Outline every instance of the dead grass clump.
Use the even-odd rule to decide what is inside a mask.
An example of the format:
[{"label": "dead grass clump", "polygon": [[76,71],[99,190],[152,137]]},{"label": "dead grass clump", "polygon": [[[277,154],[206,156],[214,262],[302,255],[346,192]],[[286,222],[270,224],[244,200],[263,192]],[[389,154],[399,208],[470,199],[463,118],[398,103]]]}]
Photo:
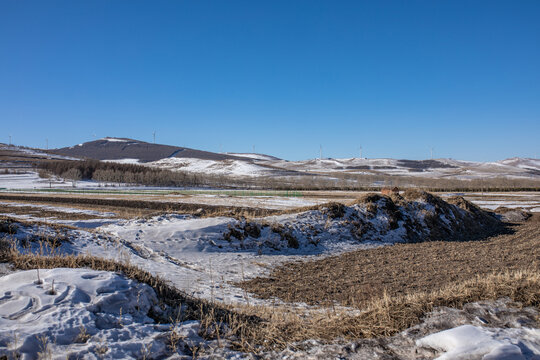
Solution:
[{"label": "dead grass clump", "polygon": [[382,199],[387,197],[386,196],[376,193],[369,193],[360,197],[356,200],[355,200],[354,204],[360,204],[360,205],[372,203],[376,203]]},{"label": "dead grass clump", "polygon": [[287,246],[290,248],[298,249],[300,245],[298,240],[291,232],[289,228],[284,225],[280,223],[273,223],[269,226],[271,226],[271,231],[280,235],[282,241],[286,241],[287,242]]},{"label": "dead grass clump", "polygon": [[245,239],[245,234],[241,231],[230,225],[229,224],[228,229],[224,234],[223,236],[225,240],[231,242],[233,237],[241,241]]},{"label": "dead grass clump", "polygon": [[299,247],[299,243],[297,239],[289,232],[285,232],[281,233],[282,240],[283,240],[287,241],[288,247],[291,248],[298,249]]},{"label": "dead grass clump", "polygon": [[425,191],[416,189],[406,189],[403,193],[402,197],[406,200],[411,201],[420,200],[429,203],[434,203],[435,201],[435,196]]},{"label": "dead grass clump", "polygon": [[285,230],[285,228],[283,224],[275,222],[270,225],[271,229],[272,232],[280,234]]},{"label": "dead grass clump", "polygon": [[17,231],[17,227],[16,223],[13,219],[9,218],[0,218],[0,233],[4,233],[9,234],[11,235],[16,233]]},{"label": "dead grass clump", "polygon": [[253,222],[246,222],[246,224],[244,226],[244,233],[248,236],[255,238],[259,238],[261,235],[261,230],[258,224]]},{"label": "dead grass clump", "polygon": [[324,204],[319,206],[319,209],[330,218],[333,219],[342,218],[345,214],[345,212],[346,208],[344,204],[336,202],[329,202],[331,203]]},{"label": "dead grass clump", "polygon": [[0,239],[0,262],[6,262],[8,258],[7,255],[11,251],[12,247],[12,243],[8,238],[4,237]]},{"label": "dead grass clump", "polygon": [[371,222],[367,222],[362,220],[363,219],[359,219],[351,222],[352,226],[351,231],[351,233],[356,239],[361,240],[365,235],[374,230],[374,227]]}]

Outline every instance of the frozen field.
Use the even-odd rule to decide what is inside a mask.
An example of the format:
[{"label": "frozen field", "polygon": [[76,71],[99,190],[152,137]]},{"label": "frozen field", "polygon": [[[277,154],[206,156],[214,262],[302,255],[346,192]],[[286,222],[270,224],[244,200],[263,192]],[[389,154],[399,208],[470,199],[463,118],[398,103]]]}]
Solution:
[{"label": "frozen field", "polygon": [[[43,252],[43,239],[56,237],[60,232],[64,238],[53,250],[59,254],[88,254],[138,266],[164,279],[177,288],[195,297],[234,306],[287,306],[299,312],[326,311],[303,303],[288,304],[279,299],[260,299],[234,284],[266,274],[276,266],[293,261],[319,259],[355,250],[367,249],[403,242],[407,239],[404,223],[409,219],[423,223],[425,215],[435,211],[432,204],[420,201],[412,208],[402,208],[396,228],[392,224],[392,216],[382,203],[377,203],[379,210],[370,216],[367,205],[356,205],[330,210],[321,209],[281,214],[247,220],[223,216],[201,217],[169,213],[140,217],[134,216],[122,217],[120,212],[107,208],[94,209],[89,205],[52,204],[1,200],[2,215],[24,220],[13,236],[19,241],[21,252]],[[18,351],[31,358],[45,352],[56,358],[56,353],[92,357],[106,345],[108,356],[139,358],[150,352],[165,357],[172,356],[165,338],[172,325],[158,325],[144,315],[157,300],[154,293],[144,285],[108,272],[57,269],[40,271],[43,284],[36,284],[37,273],[33,271],[17,272],[0,278],[0,313],[2,325],[0,332],[0,355]],[[451,319],[450,312],[446,320],[452,327],[420,325],[422,330],[413,335],[408,330],[388,340],[405,359],[416,358],[409,353],[425,354],[423,358],[462,359],[468,353],[479,359],[533,359],[540,354],[540,332],[516,320],[511,326],[485,327],[481,321]],[[292,209],[324,203],[333,198],[349,204],[359,193],[321,193],[319,197],[311,193],[303,197],[214,195],[210,194],[177,195],[155,194],[131,195],[84,195],[115,199],[131,196],[148,200],[185,202],[193,204],[239,204],[272,209]],[[226,344],[202,338],[198,332],[200,324],[196,321],[174,325],[186,345],[173,356],[191,358],[190,346],[203,348],[220,358],[252,358],[251,354],[232,351]],[[493,194],[471,193],[464,196],[487,209],[498,206],[527,208],[537,212],[539,198],[536,193],[501,193]],[[263,353],[263,358],[284,358],[288,356],[299,356],[323,359],[343,352],[350,343],[329,345],[314,340],[301,350]],[[363,345],[350,358],[369,358],[384,350],[373,344]],[[448,225],[457,221],[457,213],[445,213],[439,217],[441,222]],[[361,228],[354,222],[371,225],[361,232],[362,242],[353,233]],[[49,227],[46,223],[69,225],[73,227],[59,230]],[[515,313],[516,318],[538,316],[530,313]],[[49,326],[60,318],[64,319],[65,326]],[[499,311],[496,304],[486,303],[492,312]],[[338,306],[342,311],[354,313],[358,310]],[[49,294],[54,279],[56,294]],[[260,225],[254,230],[252,221]]]}]

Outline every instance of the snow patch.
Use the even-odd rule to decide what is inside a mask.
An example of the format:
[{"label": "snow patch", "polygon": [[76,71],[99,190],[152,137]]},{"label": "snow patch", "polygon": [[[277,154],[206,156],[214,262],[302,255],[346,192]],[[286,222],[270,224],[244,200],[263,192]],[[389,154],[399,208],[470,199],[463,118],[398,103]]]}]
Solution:
[{"label": "snow patch", "polygon": [[501,328],[493,329],[470,325],[462,325],[462,326],[432,334],[420,339],[416,343],[418,347],[428,347],[445,353],[436,359],[438,360],[463,359],[478,359],[489,360],[516,359],[514,360],[536,358],[540,353],[540,329],[505,329]]}]

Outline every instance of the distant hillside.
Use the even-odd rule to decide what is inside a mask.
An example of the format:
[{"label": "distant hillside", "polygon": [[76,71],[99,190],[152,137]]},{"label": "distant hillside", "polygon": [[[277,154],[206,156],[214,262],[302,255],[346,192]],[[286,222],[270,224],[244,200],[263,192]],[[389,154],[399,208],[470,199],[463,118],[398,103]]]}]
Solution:
[{"label": "distant hillside", "polygon": [[239,157],[175,146],[156,144],[125,138],[119,138],[108,137],[98,140],[87,142],[74,146],[51,150],[49,150],[49,153],[73,157],[103,160],[125,160],[127,159],[142,163],[151,162],[167,158],[187,158],[218,161],[232,159],[240,159]]},{"label": "distant hillside", "polygon": [[240,178],[272,178],[282,182],[286,176],[288,181],[298,181],[308,183],[314,179],[331,182],[340,181],[347,183],[370,182],[395,184],[399,182],[419,184],[432,184],[434,180],[469,180],[484,181],[488,179],[506,179],[510,181],[517,179],[540,181],[540,160],[528,158],[513,158],[492,162],[477,162],[442,158],[429,160],[348,158],[339,159],[329,158],[294,161],[283,160],[269,155],[252,153],[217,153],[176,146],[157,144],[126,138],[107,137],[101,139],[59,149],[46,150],[0,145],[0,162],[3,167],[32,167],[35,162],[56,159],[92,159],[127,164],[140,164],[150,167],[184,173],[217,176],[230,176]]}]

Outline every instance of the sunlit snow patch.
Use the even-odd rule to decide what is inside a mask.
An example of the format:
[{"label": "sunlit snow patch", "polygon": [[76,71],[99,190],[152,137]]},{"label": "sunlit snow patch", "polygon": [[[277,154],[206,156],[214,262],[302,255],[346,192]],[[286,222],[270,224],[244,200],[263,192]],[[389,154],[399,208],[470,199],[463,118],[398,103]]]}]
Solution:
[{"label": "sunlit snow patch", "polygon": [[540,354],[540,330],[523,328],[519,329],[492,329],[479,327],[471,325],[465,325],[443,331],[424,337],[416,342],[417,346],[431,348],[445,353],[436,359],[440,360],[461,359],[503,360],[537,359]]}]

